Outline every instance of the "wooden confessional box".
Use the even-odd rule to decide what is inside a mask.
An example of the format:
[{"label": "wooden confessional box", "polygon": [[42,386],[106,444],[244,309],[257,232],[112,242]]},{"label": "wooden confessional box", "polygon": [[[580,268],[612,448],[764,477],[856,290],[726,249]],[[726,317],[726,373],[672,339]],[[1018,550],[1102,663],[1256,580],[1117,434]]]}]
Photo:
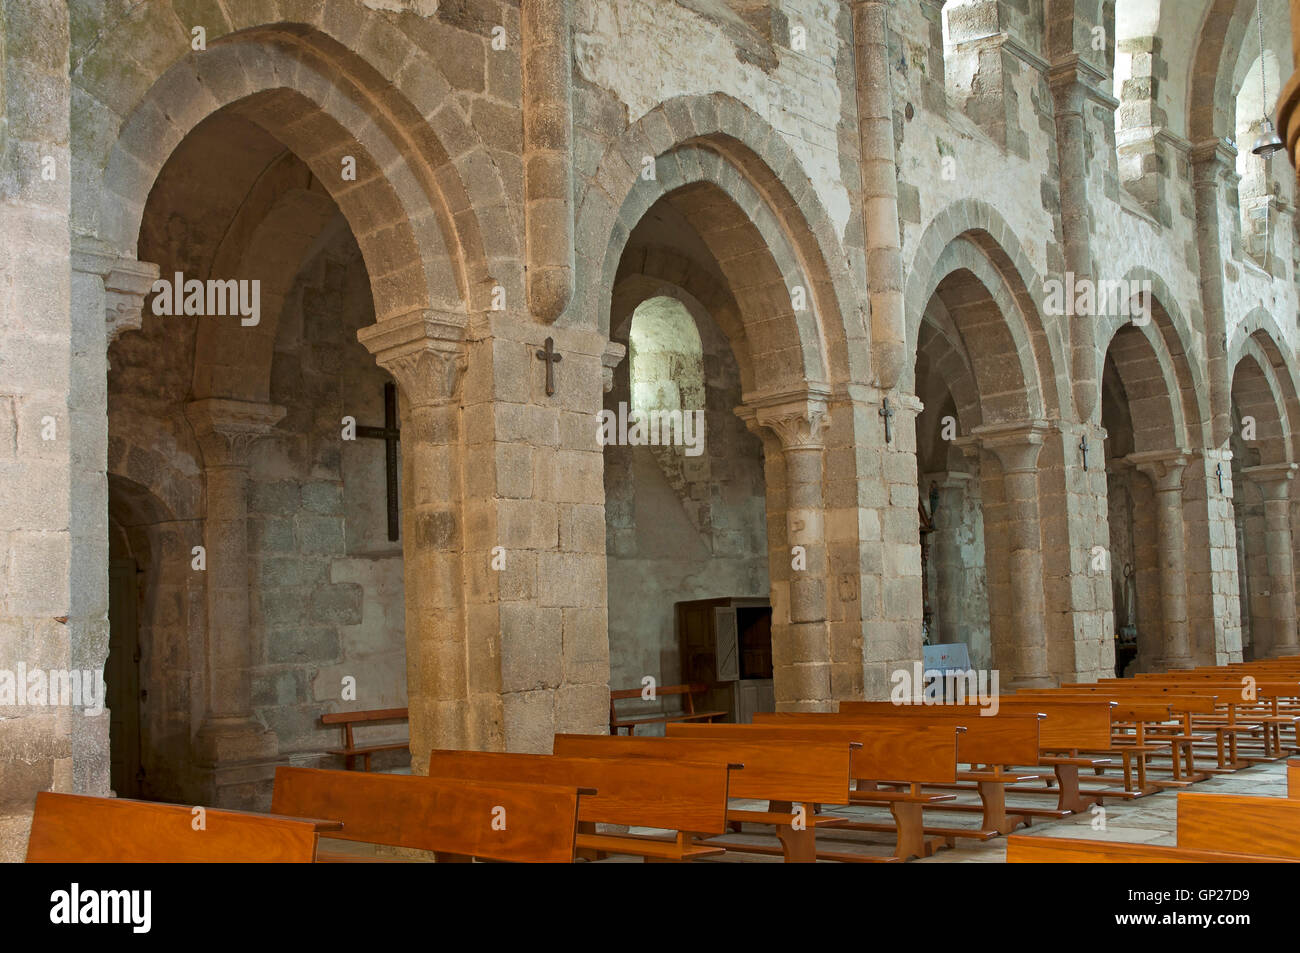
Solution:
[{"label": "wooden confessional box", "polygon": [[709,688],[706,698],[697,704],[697,709],[729,711],[728,722],[749,723],[754,712],[771,712],[775,710],[773,679],[771,629],[772,612],[768,598],[721,598],[676,602],[676,628],[684,683],[703,683]]}]

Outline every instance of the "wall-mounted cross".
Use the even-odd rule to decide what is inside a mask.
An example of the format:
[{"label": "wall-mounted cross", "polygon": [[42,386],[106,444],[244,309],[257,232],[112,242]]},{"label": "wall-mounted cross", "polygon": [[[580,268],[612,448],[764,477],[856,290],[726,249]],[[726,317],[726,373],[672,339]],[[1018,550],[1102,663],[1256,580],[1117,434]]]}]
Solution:
[{"label": "wall-mounted cross", "polygon": [[385,420],[384,427],[357,426],[356,433],[358,437],[377,439],[383,439],[386,444],[387,518],[388,526],[388,539],[395,542],[399,537],[399,515],[397,449],[400,439],[396,402],[396,391],[394,382],[386,382],[384,387]]},{"label": "wall-mounted cross", "polygon": [[1215,473],[1217,478],[1219,491],[1221,494],[1224,492],[1222,463],[1217,463]]},{"label": "wall-mounted cross", "polygon": [[891,424],[892,419],[896,413],[889,407],[888,397],[882,399],[882,406],[878,413],[884,420],[885,439],[887,443],[891,442],[892,437]]},{"label": "wall-mounted cross", "polygon": [[545,388],[547,396],[553,396],[555,390],[553,373],[554,365],[562,360],[562,356],[554,352],[553,338],[547,337],[544,343],[544,349],[539,349],[535,352],[537,358],[546,362],[546,381]]},{"label": "wall-mounted cross", "polygon": [[1081,442],[1078,447],[1081,453],[1082,460],[1082,464],[1084,471],[1088,471],[1088,456],[1089,447],[1086,432],[1082,437]]}]

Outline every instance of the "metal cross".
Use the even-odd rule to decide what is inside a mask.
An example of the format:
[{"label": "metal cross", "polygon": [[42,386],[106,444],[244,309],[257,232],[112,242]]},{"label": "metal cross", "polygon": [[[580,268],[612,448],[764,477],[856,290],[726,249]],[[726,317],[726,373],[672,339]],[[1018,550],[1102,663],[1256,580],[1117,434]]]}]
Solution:
[{"label": "metal cross", "polygon": [[888,398],[882,398],[882,406],[878,413],[884,420],[885,439],[887,443],[892,440],[891,422],[895,412],[889,407]]},{"label": "metal cross", "polygon": [[356,431],[358,437],[386,440],[387,510],[388,538],[391,542],[399,539],[399,514],[397,449],[400,439],[400,430],[398,424],[395,384],[387,381],[384,386],[385,422],[383,427],[357,426]]},{"label": "metal cross", "polygon": [[554,352],[554,345],[553,338],[547,337],[544,343],[544,349],[539,349],[535,352],[537,358],[546,362],[546,396],[553,396],[555,390],[553,372],[554,365],[562,360],[562,356]]},{"label": "metal cross", "polygon": [[1223,483],[1223,472],[1221,463],[1217,463],[1215,472],[1218,482],[1218,488],[1220,493],[1222,494],[1224,490]]},{"label": "metal cross", "polygon": [[1088,461],[1087,456],[1089,449],[1086,432],[1082,437],[1081,442],[1078,447],[1082,456],[1082,463],[1084,471],[1088,471]]}]

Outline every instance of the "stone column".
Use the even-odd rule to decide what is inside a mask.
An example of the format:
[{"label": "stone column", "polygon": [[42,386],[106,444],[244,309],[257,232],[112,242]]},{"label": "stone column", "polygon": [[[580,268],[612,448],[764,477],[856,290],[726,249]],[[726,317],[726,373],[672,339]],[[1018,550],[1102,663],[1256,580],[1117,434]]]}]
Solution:
[{"label": "stone column", "polygon": [[1269,656],[1300,655],[1300,641],[1297,637],[1293,545],[1290,521],[1290,487],[1298,465],[1288,463],[1245,468],[1242,475],[1259,489],[1265,508],[1265,548],[1269,579],[1269,600],[1272,629]]},{"label": "stone column", "polygon": [[1196,237],[1199,261],[1201,300],[1204,315],[1212,434],[1211,446],[1226,447],[1231,430],[1231,375],[1226,352],[1225,266],[1232,256],[1232,238],[1239,225],[1238,209],[1236,199],[1239,177],[1235,171],[1236,151],[1224,140],[1216,139],[1195,145],[1190,151],[1196,214]]},{"label": "stone column", "polygon": [[206,562],[207,664],[206,713],[196,736],[196,756],[201,769],[211,773],[215,804],[247,803],[246,792],[227,790],[252,778],[233,778],[230,765],[274,759],[278,750],[277,738],[258,721],[252,711],[250,691],[251,650],[247,513],[248,463],[252,447],[271,432],[286,411],[280,406],[221,398],[206,398],[186,404],[186,413],[202,451],[206,500],[203,542]]},{"label": "stone column", "polygon": [[831,422],[826,400],[829,392],[810,387],[806,394],[788,394],[746,401],[754,423],[775,433],[781,444],[785,473],[787,542],[791,548],[802,547],[802,555],[792,553],[791,559],[801,558],[804,568],[791,571],[788,596],[789,640],[787,646],[774,646],[774,687],[778,711],[814,711],[830,709],[832,696],[831,657],[827,611],[828,568],[825,533],[824,472],[824,432]]},{"label": "stone column", "polygon": [[1047,655],[1037,464],[1048,428],[1043,421],[1005,425],[990,425],[976,428],[972,433],[981,448],[995,456],[1001,466],[1007,555],[1006,575],[1009,586],[1007,611],[1010,627],[1005,631],[993,630],[994,664],[1004,671],[1003,686],[1012,690],[1024,687],[1050,687],[1056,684],[1050,673]]},{"label": "stone column", "polygon": [[487,692],[474,703],[488,708],[482,724],[472,710],[469,685],[462,566],[464,535],[462,512],[460,392],[466,366],[463,316],[418,311],[359,330],[358,338],[395,379],[399,389],[402,438],[402,529],[406,615],[407,676],[413,772],[425,773],[432,748],[499,748],[499,691]]},{"label": "stone column", "polygon": [[1178,451],[1156,451],[1131,454],[1128,458],[1136,468],[1150,479],[1155,490],[1159,556],[1162,616],[1164,628],[1164,657],[1159,661],[1162,667],[1168,669],[1193,667],[1189,623],[1183,513],[1183,474],[1189,459],[1188,454]]},{"label": "stone column", "polygon": [[[930,604],[935,623],[929,634],[932,643],[948,643],[965,640],[965,632],[959,624],[970,607],[965,604],[967,595],[957,579],[952,579],[952,573],[966,565],[957,538],[964,512],[966,499],[975,478],[973,474],[958,470],[924,474],[917,485],[923,502],[930,511],[930,488],[933,483],[936,490],[937,505],[931,513],[935,528],[929,544],[929,575],[933,597]],[[971,646],[972,664],[979,653]]]}]

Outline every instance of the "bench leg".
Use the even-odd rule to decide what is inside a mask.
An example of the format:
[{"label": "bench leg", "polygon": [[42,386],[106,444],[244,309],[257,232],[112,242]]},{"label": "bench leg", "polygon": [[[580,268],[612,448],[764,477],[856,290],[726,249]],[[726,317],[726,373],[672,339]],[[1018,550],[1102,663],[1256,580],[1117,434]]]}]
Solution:
[{"label": "bench leg", "polygon": [[1054,769],[1058,785],[1058,810],[1069,811],[1073,813],[1081,813],[1089,809],[1092,804],[1099,803],[1100,799],[1095,796],[1084,797],[1080,792],[1079,783],[1079,765],[1058,765]]},{"label": "bench leg", "polygon": [[785,863],[816,863],[815,829],[811,828],[796,830],[792,826],[784,825],[776,829],[777,836],[783,845]]},{"label": "bench leg", "polygon": [[891,813],[894,817],[897,829],[895,856],[905,861],[913,857],[925,857],[928,853],[923,830],[923,815],[922,804],[915,802],[895,801],[890,804]]},{"label": "bench leg", "polygon": [[983,807],[983,830],[994,830],[1003,835],[1009,834],[1026,821],[1022,815],[1007,815],[1005,800],[1005,784],[999,781],[978,781],[977,785]]}]

